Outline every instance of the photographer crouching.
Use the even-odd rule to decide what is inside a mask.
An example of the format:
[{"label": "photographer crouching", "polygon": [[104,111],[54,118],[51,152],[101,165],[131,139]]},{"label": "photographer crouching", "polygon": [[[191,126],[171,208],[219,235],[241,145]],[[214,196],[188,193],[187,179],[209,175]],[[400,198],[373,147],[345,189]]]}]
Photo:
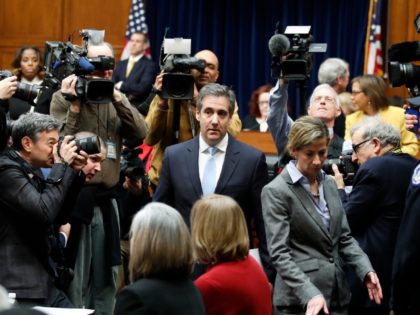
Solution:
[{"label": "photographer crouching", "polygon": [[352,233],[365,253],[369,256],[371,262],[380,279],[384,298],[381,305],[375,305],[366,299],[362,283],[356,279],[355,275],[349,272],[349,281],[352,292],[352,297],[349,314],[389,314],[389,302],[391,291],[391,279],[393,256],[399,227],[405,203],[408,186],[417,161],[409,155],[401,152],[400,147],[400,132],[387,123],[379,122],[361,124],[353,127],[350,132],[353,150],[352,160],[360,166],[355,175],[351,193],[347,196],[344,190],[344,183],[336,165],[333,165],[334,175]]},{"label": "photographer crouching", "polygon": [[[16,299],[19,304],[28,305],[39,305],[61,307],[73,307],[63,292],[54,286],[55,267],[50,258],[50,244],[48,238],[53,224],[61,211],[64,199],[77,173],[82,169],[86,162],[86,155],[76,153],[76,143],[69,136],[64,137],[61,145],[58,149],[58,132],[60,125],[59,121],[47,115],[36,113],[28,113],[21,116],[15,123],[12,131],[13,147],[6,148],[0,158],[1,189],[0,205],[0,282],[10,292],[16,293]],[[41,167],[52,167],[49,176],[45,179],[41,172]]]}]

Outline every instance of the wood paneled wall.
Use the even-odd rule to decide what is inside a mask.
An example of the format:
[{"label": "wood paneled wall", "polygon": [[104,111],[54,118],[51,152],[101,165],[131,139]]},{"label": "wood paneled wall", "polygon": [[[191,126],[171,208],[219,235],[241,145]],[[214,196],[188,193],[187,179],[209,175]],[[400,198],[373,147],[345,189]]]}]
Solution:
[{"label": "wood paneled wall", "polygon": [[117,57],[120,56],[124,41],[124,36],[131,4],[131,0],[33,0],[0,0],[0,70],[9,68],[16,52],[23,45],[35,45],[44,50],[45,41],[67,41],[71,35],[74,44],[80,44],[79,29],[105,29],[105,39],[113,45],[116,51]]}]

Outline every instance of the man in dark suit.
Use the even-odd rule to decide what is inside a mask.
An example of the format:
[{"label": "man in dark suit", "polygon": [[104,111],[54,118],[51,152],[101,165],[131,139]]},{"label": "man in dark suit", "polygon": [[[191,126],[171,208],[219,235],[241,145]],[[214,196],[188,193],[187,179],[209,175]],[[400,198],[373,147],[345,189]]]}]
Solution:
[{"label": "man in dark suit", "polygon": [[[61,212],[64,199],[73,180],[86,162],[86,155],[76,153],[76,143],[66,136],[58,148],[58,129],[60,125],[59,121],[50,116],[37,113],[25,113],[15,122],[12,133],[13,147],[6,148],[0,159],[0,189],[2,193],[0,199],[0,282],[8,291],[16,294],[16,300],[20,304],[68,307],[73,306],[62,292],[54,287],[54,277],[57,277],[57,271],[50,255],[52,232],[52,225]],[[45,180],[41,172],[40,167],[51,167],[51,171]]]},{"label": "man in dark suit", "polygon": [[250,240],[253,241],[251,233],[254,224],[259,241],[259,251],[265,270],[271,281],[273,280],[270,260],[267,253],[264,224],[262,219],[260,194],[263,186],[267,183],[267,167],[263,153],[236,140],[226,132],[232,120],[235,104],[235,95],[228,87],[212,83],[202,87],[198,96],[196,117],[200,125],[200,135],[191,140],[168,147],[165,151],[160,179],[153,199],[171,205],[179,211],[189,226],[190,212],[193,205],[203,194],[215,193],[230,196],[238,202],[244,212],[250,234]]},{"label": "man in dark suit", "polygon": [[353,161],[358,163],[360,167],[355,176],[351,193],[347,196],[344,190],[344,185],[336,167],[334,165],[335,178],[352,233],[364,251],[369,257],[371,262],[381,281],[384,299],[381,305],[375,305],[367,300],[364,295],[363,284],[350,275],[353,296],[350,309],[350,314],[389,314],[389,300],[391,292],[391,282],[392,264],[397,235],[405,203],[407,191],[411,176],[416,165],[416,160],[408,155],[401,152],[399,148],[400,140],[400,133],[391,126],[382,122],[375,122],[355,126],[351,131],[353,151]]},{"label": "man in dark suit", "polygon": [[140,32],[136,32],[131,35],[129,43],[131,50],[129,59],[120,61],[113,73],[112,79],[115,83],[115,87],[125,94],[129,99],[131,104],[136,107],[142,103],[146,99],[150,92],[157,73],[157,68],[154,62],[144,56],[144,54],[149,45],[148,39],[146,34]]}]

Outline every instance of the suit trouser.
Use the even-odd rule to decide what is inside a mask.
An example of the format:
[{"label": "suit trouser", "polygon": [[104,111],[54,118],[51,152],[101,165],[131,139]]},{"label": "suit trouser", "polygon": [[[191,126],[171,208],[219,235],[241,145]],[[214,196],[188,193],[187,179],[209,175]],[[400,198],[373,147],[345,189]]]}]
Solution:
[{"label": "suit trouser", "polygon": [[[105,233],[102,213],[99,207],[94,206],[94,213],[91,224],[87,225],[82,225],[79,246],[74,271],[75,276],[69,287],[68,294],[75,307],[83,308],[94,309],[96,315],[112,315],[114,309],[116,290],[116,282],[118,270],[118,266],[111,267],[107,264],[106,253],[108,249],[107,244],[105,244]],[[115,200],[113,200],[114,207],[118,210]]]}]

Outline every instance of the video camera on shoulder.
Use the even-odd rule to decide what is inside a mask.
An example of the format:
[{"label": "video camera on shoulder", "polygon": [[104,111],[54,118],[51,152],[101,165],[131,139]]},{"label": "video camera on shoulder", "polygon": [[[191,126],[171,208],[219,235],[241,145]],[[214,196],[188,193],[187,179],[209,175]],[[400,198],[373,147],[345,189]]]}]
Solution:
[{"label": "video camera on shoulder", "polygon": [[161,60],[160,65],[161,69],[164,73],[162,81],[162,98],[166,99],[173,98],[171,99],[190,100],[193,98],[194,90],[194,79],[191,73],[191,69],[196,69],[199,71],[203,72],[206,66],[206,61],[202,59],[198,59],[190,56],[191,48],[191,39],[175,38],[165,38],[161,50]]},{"label": "video camera on shoulder", "polygon": [[340,173],[343,174],[343,179],[346,186],[351,186],[353,182],[354,177],[358,167],[359,166],[352,161],[352,156],[353,150],[346,150],[341,153],[341,157],[338,159],[328,159],[324,162],[323,169],[328,175],[334,175],[332,167],[333,164],[336,164],[338,168]]},{"label": "video camera on shoulder", "polygon": [[75,45],[70,42],[47,41],[45,44],[45,54],[44,58],[45,62],[44,68],[46,72],[46,77],[45,82],[49,87],[57,89],[61,86],[61,81],[70,75],[75,74],[78,78],[75,89],[78,98],[87,103],[95,103],[104,104],[112,102],[114,87],[114,83],[110,80],[99,78],[88,78],[87,76],[93,72],[110,70],[114,69],[115,63],[114,58],[107,56],[101,56],[92,58],[87,57],[88,49],[88,44],[93,32],[99,32],[92,30],[81,30],[80,35],[83,40],[83,47]]}]

